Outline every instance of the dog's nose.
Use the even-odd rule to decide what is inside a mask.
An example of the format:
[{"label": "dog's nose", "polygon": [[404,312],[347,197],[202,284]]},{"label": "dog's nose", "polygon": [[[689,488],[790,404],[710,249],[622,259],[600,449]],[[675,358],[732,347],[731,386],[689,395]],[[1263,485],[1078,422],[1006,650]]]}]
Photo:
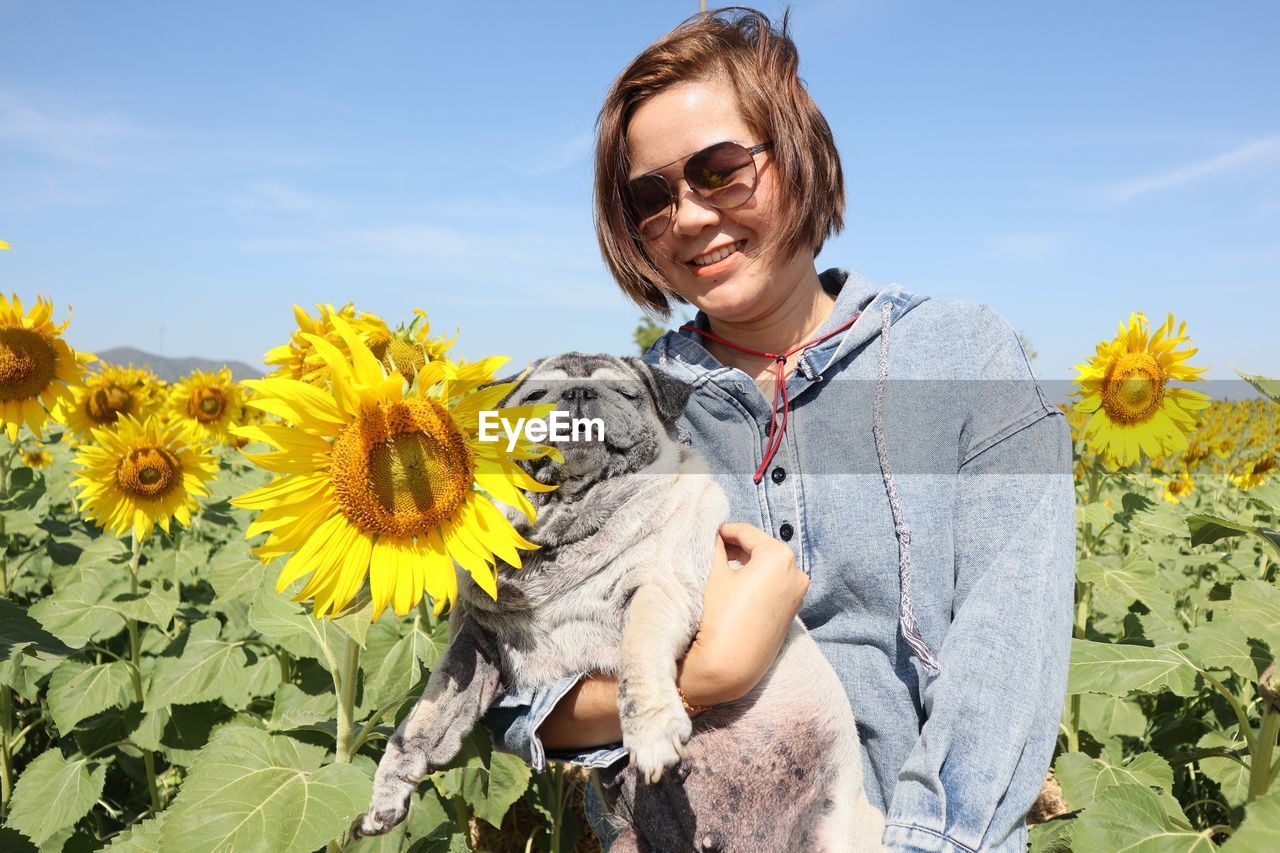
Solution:
[{"label": "dog's nose", "polygon": [[592,388],[584,386],[567,388],[562,394],[562,398],[567,401],[575,401],[580,399],[584,401],[593,400],[598,397],[597,391]]}]

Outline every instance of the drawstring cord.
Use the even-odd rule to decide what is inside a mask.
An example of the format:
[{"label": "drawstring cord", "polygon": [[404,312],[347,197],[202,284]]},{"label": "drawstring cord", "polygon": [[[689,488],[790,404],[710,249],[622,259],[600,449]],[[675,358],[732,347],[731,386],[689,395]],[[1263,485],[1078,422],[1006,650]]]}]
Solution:
[{"label": "drawstring cord", "polygon": [[[758,484],[781,445],[788,418],[790,403],[786,390],[785,365],[787,358],[848,328],[856,321],[859,315],[855,315],[850,320],[829,332],[797,345],[784,353],[777,353],[755,350],[735,344],[707,331],[699,329],[691,324],[682,325],[681,330],[689,330],[736,350],[749,354],[774,359],[775,392],[771,407],[767,442],[763,460],[753,474],[753,482]],[[782,402],[781,419],[776,418],[779,398]]]},{"label": "drawstring cord", "polygon": [[[873,408],[873,434],[878,462],[890,505],[899,551],[900,596],[899,621],[900,632],[907,645],[924,665],[935,672],[940,672],[940,664],[921,634],[914,612],[912,598],[911,530],[905,519],[888,455],[884,431],[883,408],[888,371],[890,327],[892,315],[892,301],[882,302],[881,317],[882,323],[877,382]],[[753,475],[753,482],[758,483],[781,444],[786,425],[790,402],[785,389],[785,362],[789,356],[842,331],[854,323],[860,315],[856,316],[832,331],[796,346],[784,353],[771,353],[742,347],[687,323],[682,327],[741,352],[774,359],[775,392],[764,459]],[[780,425],[775,434],[775,418],[779,397],[783,404]]]},{"label": "drawstring cord", "polygon": [[900,631],[904,640],[922,663],[935,672],[941,671],[939,663],[920,632],[913,610],[912,594],[911,530],[905,520],[890,464],[885,440],[883,418],[884,395],[888,373],[889,336],[891,321],[892,303],[887,300],[882,305],[882,324],[877,383],[873,411],[873,433],[878,460],[889,501],[896,535],[899,545],[900,601]]}]

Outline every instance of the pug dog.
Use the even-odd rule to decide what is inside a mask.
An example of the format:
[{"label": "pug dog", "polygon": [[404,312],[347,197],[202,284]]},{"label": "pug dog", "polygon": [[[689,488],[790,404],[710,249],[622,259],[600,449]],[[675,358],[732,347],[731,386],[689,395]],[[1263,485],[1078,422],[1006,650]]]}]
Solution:
[{"label": "pug dog", "polygon": [[557,485],[556,491],[528,495],[538,511],[532,526],[513,508],[506,512],[521,534],[539,546],[519,569],[499,564],[496,601],[471,584],[460,584],[449,644],[417,703],[390,738],[375,777],[371,807],[353,828],[357,835],[381,834],[405,819],[410,795],[422,779],[453,759],[466,735],[502,692],[549,687],[570,676],[596,672],[617,676],[621,727],[630,762],[603,774],[618,837],[612,851],[880,851],[885,818],[865,797],[861,751],[853,715],[838,678],[798,618],[793,623],[773,664],[749,695],[689,718],[676,688],[676,666],[695,636],[718,529],[728,516],[728,501],[702,459],[676,439],[676,423],[689,397],[691,387],[636,359],[572,352],[537,362],[502,405],[554,402],[559,412],[604,425],[558,445],[565,461],[542,458],[520,463],[541,483]]}]

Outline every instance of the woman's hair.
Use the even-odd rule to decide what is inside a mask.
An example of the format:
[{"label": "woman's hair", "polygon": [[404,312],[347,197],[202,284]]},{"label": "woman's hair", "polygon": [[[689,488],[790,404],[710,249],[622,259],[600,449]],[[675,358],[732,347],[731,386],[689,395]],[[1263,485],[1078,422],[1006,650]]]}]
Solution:
[{"label": "woman's hair", "polygon": [[788,12],[784,13],[781,27],[774,27],[763,13],[746,7],[729,7],[695,15],[645,49],[616,79],[607,93],[598,120],[594,201],[597,238],[609,269],[627,296],[643,308],[665,318],[671,314],[670,299],[686,302],[667,288],[646,246],[628,222],[624,194],[630,168],[626,137],[631,118],[640,105],[672,85],[712,79],[724,79],[733,86],[742,118],[765,140],[773,140],[772,167],[776,170],[782,226],[776,249],[788,258],[807,246],[817,255],[825,239],[843,228],[844,191],[842,170],[830,127],[800,79],[798,51],[787,33]]}]

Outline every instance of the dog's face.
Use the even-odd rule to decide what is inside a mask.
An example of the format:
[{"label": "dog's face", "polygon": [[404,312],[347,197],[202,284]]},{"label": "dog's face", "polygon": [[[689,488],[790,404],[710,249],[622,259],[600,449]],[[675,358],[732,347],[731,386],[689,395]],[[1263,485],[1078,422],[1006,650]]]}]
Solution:
[{"label": "dog's face", "polygon": [[540,482],[559,485],[557,491],[549,494],[553,500],[574,500],[600,481],[646,468],[657,458],[663,446],[674,439],[674,425],[687,402],[691,386],[652,368],[639,358],[571,352],[537,361],[523,381],[504,400],[502,406],[553,403],[569,438],[549,437],[546,443],[556,446],[564,456],[564,464],[545,457],[520,463]]}]

